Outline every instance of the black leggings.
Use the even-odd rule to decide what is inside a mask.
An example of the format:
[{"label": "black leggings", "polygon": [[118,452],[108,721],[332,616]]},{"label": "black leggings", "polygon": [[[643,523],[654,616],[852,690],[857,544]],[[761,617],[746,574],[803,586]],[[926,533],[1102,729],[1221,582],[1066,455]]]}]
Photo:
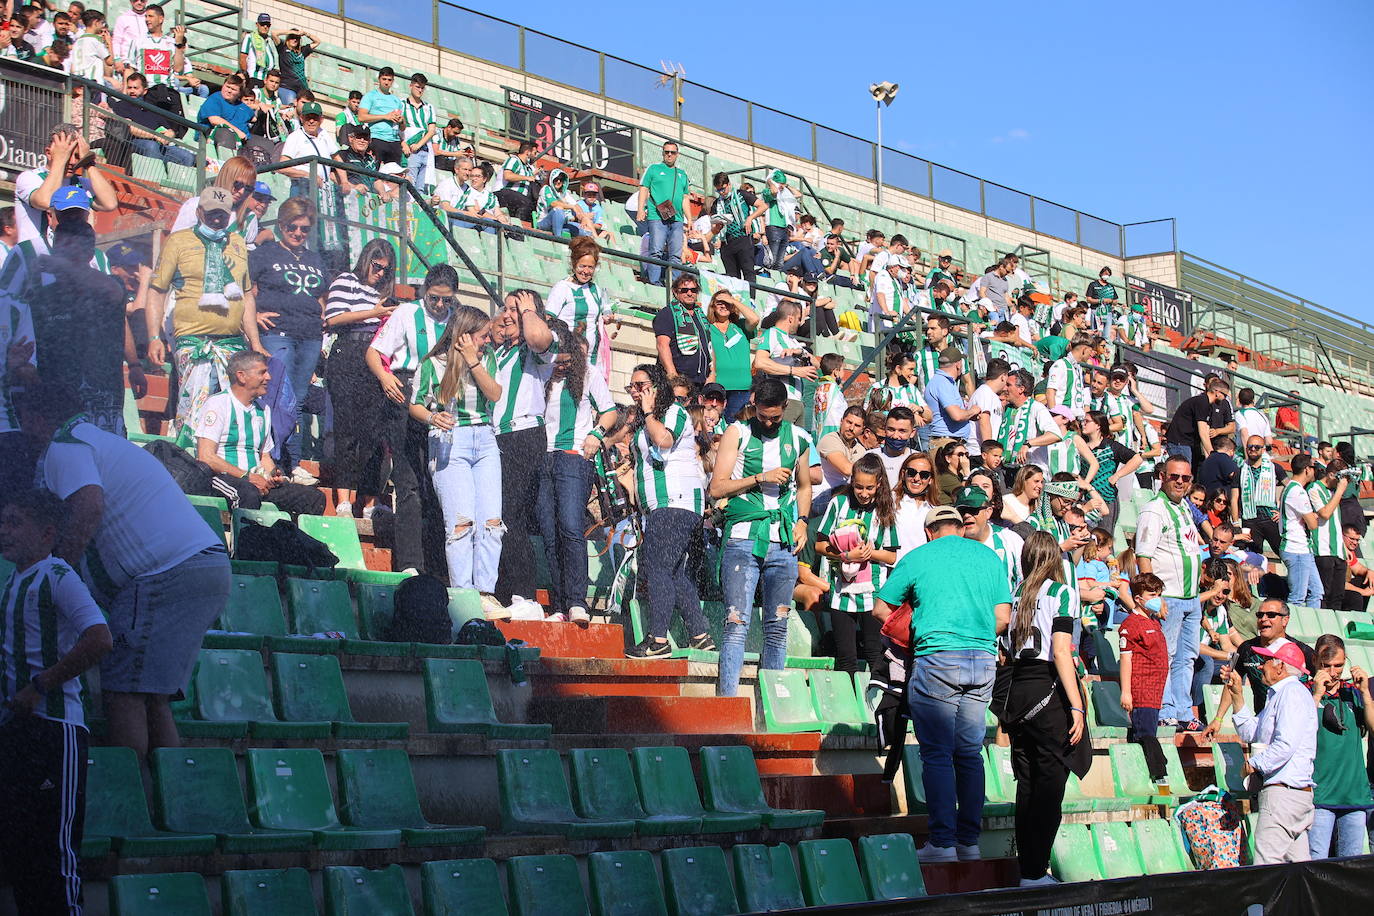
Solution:
[{"label": "black leggings", "polygon": [[538,479],[547,447],[546,432],[542,426],[501,434],[496,437],[501,461],[502,518],[506,531],[503,540],[494,594],[502,604],[509,604],[514,594],[534,601],[536,582],[535,554],[530,537],[536,530],[534,508],[538,493]]},{"label": "black leggings", "polygon": [[1047,707],[1034,717],[1037,722],[1053,721],[1062,724],[1048,734],[1043,728],[1010,729],[1011,746],[1010,757],[1016,785],[1015,834],[1021,878],[1038,879],[1047,873],[1054,839],[1061,822],[1063,798],[1069,772],[1062,748],[1068,737],[1068,711],[1061,698],[1061,692],[1056,690]]},{"label": "black leggings", "polygon": [[860,646],[869,671],[876,674],[885,670],[882,664],[881,622],[870,613],[852,613],[831,609],[830,615],[835,647],[835,670],[850,673],[857,672]]},{"label": "black leggings", "polygon": [[835,336],[839,331],[838,321],[834,309],[828,308],[816,308],[814,316],[817,336]]},{"label": "black leggings", "polygon": [[1276,557],[1280,552],[1280,535],[1278,521],[1265,518],[1253,518],[1243,521],[1243,527],[1248,528],[1252,536],[1252,549],[1258,553],[1263,552],[1262,544],[1267,543]]}]

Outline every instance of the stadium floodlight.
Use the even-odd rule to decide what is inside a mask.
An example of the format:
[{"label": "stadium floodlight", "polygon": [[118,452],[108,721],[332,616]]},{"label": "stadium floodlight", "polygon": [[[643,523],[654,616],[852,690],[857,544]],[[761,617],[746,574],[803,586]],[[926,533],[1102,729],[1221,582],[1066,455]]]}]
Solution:
[{"label": "stadium floodlight", "polygon": [[876,189],[876,204],[882,206],[883,182],[882,165],[883,161],[882,146],[882,110],[884,106],[892,104],[899,90],[899,84],[886,81],[879,83],[870,84],[869,91],[876,104],[877,126],[877,134],[875,151]]}]

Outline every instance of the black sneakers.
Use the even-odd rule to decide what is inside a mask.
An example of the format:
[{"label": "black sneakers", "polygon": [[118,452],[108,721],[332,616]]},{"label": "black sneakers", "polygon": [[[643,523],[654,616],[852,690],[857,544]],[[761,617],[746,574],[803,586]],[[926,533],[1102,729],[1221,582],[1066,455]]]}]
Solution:
[{"label": "black sneakers", "polygon": [[688,646],[692,649],[703,651],[717,651],[717,647],[712,640],[709,633],[704,633],[691,639]]},{"label": "black sneakers", "polygon": [[671,653],[671,646],[667,641],[659,642],[650,637],[625,652],[626,656],[630,658],[657,658],[668,657]]}]

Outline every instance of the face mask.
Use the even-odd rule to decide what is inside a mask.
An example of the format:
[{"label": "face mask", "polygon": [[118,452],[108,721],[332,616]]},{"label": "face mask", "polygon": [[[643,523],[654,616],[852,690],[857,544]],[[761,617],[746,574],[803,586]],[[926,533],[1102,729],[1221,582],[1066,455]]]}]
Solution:
[{"label": "face mask", "polygon": [[1144,602],[1144,606],[1146,610],[1153,614],[1159,613],[1162,607],[1162,601],[1160,597],[1155,597]]},{"label": "face mask", "polygon": [[221,241],[226,237],[228,232],[227,227],[223,227],[218,229],[213,228],[203,222],[199,222],[199,228],[202,236],[213,241]]},{"label": "face mask", "polygon": [[885,440],[886,447],[893,451],[901,451],[906,449],[910,442],[910,438],[903,438],[887,437]]}]

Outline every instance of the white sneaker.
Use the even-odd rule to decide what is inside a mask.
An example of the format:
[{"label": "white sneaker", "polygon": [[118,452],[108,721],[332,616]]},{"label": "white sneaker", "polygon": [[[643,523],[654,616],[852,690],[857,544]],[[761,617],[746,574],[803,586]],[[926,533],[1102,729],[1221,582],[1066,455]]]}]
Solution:
[{"label": "white sneaker", "polygon": [[1041,877],[1033,879],[1028,879],[1022,878],[1019,882],[1019,887],[1039,887],[1056,885],[1062,883],[1048,873]]},{"label": "white sneaker", "polygon": [[345,501],[337,504],[335,510],[335,515],[339,517],[351,517],[353,514],[353,508],[350,502]]},{"label": "white sneaker", "polygon": [[572,606],[568,612],[568,617],[573,623],[585,628],[589,625],[591,620],[589,612],[585,607],[579,606]]},{"label": "white sneaker", "polygon": [[393,514],[390,507],[383,504],[374,504],[364,508],[363,513],[363,518],[371,520],[378,515],[388,515]]},{"label": "white sneaker", "polygon": [[975,844],[971,845],[956,844],[956,853],[959,861],[981,861],[981,853],[979,845]]},{"label": "white sneaker", "polygon": [[480,594],[480,604],[486,619],[491,620],[507,620],[511,618],[511,611],[503,605],[491,594]]},{"label": "white sneaker", "polygon": [[311,474],[302,467],[297,466],[292,472],[290,476],[291,482],[301,485],[308,486],[314,486],[319,483],[319,479],[315,476]]},{"label": "white sneaker", "polygon": [[919,862],[928,863],[956,862],[959,858],[955,847],[935,846],[928,842],[916,851]]},{"label": "white sneaker", "polygon": [[543,619],[548,622],[567,622],[568,618],[567,614],[560,612],[556,612],[556,613],[548,615]]},{"label": "white sneaker", "polygon": [[543,607],[536,602],[521,596],[513,596],[509,607],[511,619],[518,620],[541,621],[545,620],[545,612]]}]

